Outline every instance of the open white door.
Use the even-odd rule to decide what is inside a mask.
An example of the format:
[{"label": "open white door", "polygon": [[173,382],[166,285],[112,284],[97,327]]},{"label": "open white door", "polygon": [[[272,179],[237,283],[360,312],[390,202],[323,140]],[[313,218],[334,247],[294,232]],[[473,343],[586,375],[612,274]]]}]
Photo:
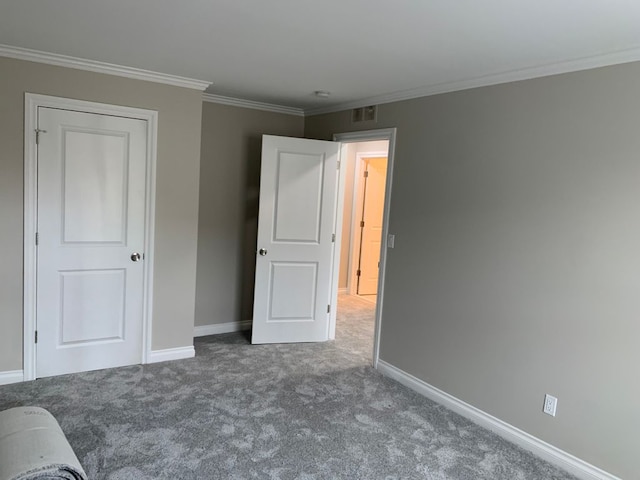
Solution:
[{"label": "open white door", "polygon": [[263,135],[255,286],[252,343],[319,342],[329,340],[330,304],[332,281],[333,242],[336,208],[338,174],[337,169],[340,143]]}]

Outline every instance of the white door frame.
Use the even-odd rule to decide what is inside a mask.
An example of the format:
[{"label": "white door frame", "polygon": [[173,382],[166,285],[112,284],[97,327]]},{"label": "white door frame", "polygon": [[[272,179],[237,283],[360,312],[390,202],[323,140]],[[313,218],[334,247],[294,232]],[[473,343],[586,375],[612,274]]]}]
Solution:
[{"label": "white door frame", "polygon": [[373,158],[388,157],[388,151],[378,151],[376,152],[362,152],[356,153],[353,190],[352,194],[351,223],[348,259],[347,286],[347,290],[350,295],[356,295],[357,275],[356,275],[358,263],[354,254],[356,247],[357,236],[356,232],[360,227],[359,213],[356,208],[362,205],[359,203],[362,192],[363,161],[368,158]]},{"label": "white door frame", "polygon": [[[389,220],[396,138],[396,128],[372,130],[334,134],[333,140],[343,143],[341,154],[341,164],[344,158],[345,150],[344,144],[378,140],[388,140],[387,172],[384,207],[379,277],[375,317],[373,359],[373,367],[377,369],[379,358],[380,335],[384,296],[384,287],[386,267]],[[344,204],[344,189],[346,168],[341,167],[338,188],[339,192],[336,219],[336,246],[341,241]],[[335,248],[333,261],[334,269],[332,279],[332,305],[337,305],[338,284],[340,259],[339,248]],[[331,328],[335,333],[335,307],[331,317]]]},{"label": "white door frame", "polygon": [[147,121],[147,138],[145,218],[145,244],[143,268],[143,317],[142,354],[141,363],[148,363],[151,356],[153,279],[155,218],[155,201],[158,111],[149,110],[42,95],[25,93],[24,151],[24,229],[23,318],[24,326],[23,349],[23,380],[27,381],[36,379],[36,353],[35,342],[36,320],[36,293],[37,251],[35,241],[37,229],[37,154],[36,135],[39,107],[45,107],[138,119]]}]

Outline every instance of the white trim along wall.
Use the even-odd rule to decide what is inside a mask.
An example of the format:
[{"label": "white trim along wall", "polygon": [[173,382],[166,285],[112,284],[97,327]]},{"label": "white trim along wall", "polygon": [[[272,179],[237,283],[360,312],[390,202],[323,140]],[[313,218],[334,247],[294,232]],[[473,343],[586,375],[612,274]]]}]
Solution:
[{"label": "white trim along wall", "polygon": [[22,60],[83,70],[164,84],[204,91],[211,83],[210,82],[173,75],[103,62],[24,48],[0,44],[0,56]]},{"label": "white trim along wall", "polygon": [[194,327],[194,337],[198,337],[228,333],[230,333],[247,330],[251,329],[252,324],[252,320],[244,320],[246,321],[229,322],[225,323],[204,325]]},{"label": "white trim along wall", "polygon": [[219,95],[204,93],[203,96],[203,101],[207,102],[239,107],[276,113],[280,113],[297,116],[304,116],[304,110],[297,108],[278,105],[230,97]]},{"label": "white trim along wall", "polygon": [[0,385],[3,385],[21,382],[25,379],[24,378],[23,370],[15,370],[13,371],[8,371],[0,372]]},{"label": "white trim along wall", "polygon": [[473,422],[493,432],[526,450],[574,475],[581,480],[623,480],[617,477],[515,427],[447,393],[382,360],[378,360],[377,370],[386,376],[397,381],[405,386],[459,414]]},{"label": "white trim along wall", "polygon": [[148,356],[148,360],[143,363],[155,363],[167,361],[181,360],[182,359],[191,358],[195,356],[195,348],[192,346],[188,346],[184,347],[180,347],[165,349],[161,350],[151,351]]}]

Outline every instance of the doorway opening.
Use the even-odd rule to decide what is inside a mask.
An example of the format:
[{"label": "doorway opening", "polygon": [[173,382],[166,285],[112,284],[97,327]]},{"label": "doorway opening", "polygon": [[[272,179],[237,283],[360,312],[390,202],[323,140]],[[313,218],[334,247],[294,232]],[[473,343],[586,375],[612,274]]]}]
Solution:
[{"label": "doorway opening", "polygon": [[[341,238],[338,281],[338,313],[341,318],[354,318],[361,323],[362,330],[372,337],[372,365],[376,367],[379,351],[379,338],[382,303],[384,271],[386,256],[386,241],[391,180],[394,131],[372,131],[338,135],[334,138],[343,143],[341,158],[343,204],[341,208]],[[357,315],[346,314],[354,309],[359,311]]]},{"label": "doorway opening", "polygon": [[[346,175],[353,175],[350,199],[345,198],[343,229],[346,222],[348,230],[343,230],[343,242],[342,247],[346,250],[340,264],[341,276],[347,282],[342,286],[349,295],[355,295],[375,303],[379,278],[380,254],[382,239],[382,230],[388,154],[388,141],[356,142],[347,147],[350,151],[347,159],[350,169]],[[350,237],[344,236],[346,231]]]},{"label": "doorway opening", "polygon": [[[339,288],[356,290],[351,298],[369,307],[367,315],[372,345],[371,363],[377,368],[387,246],[388,231],[395,137],[395,128],[333,135],[335,142],[265,135],[263,139],[258,226],[252,343],[266,343],[315,342],[336,339]],[[361,277],[353,281],[347,279],[351,273]],[[343,267],[342,283],[340,279],[341,263]],[[353,222],[362,227],[354,228]]]}]

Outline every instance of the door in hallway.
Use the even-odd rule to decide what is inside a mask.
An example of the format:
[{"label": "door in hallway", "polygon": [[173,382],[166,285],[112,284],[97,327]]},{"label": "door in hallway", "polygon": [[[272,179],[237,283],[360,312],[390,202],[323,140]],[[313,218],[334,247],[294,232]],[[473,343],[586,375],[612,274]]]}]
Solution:
[{"label": "door in hallway", "polygon": [[362,213],[358,276],[357,294],[362,295],[377,295],[379,265],[382,237],[385,190],[387,170],[387,157],[373,157],[364,159],[364,178],[362,208]]}]

